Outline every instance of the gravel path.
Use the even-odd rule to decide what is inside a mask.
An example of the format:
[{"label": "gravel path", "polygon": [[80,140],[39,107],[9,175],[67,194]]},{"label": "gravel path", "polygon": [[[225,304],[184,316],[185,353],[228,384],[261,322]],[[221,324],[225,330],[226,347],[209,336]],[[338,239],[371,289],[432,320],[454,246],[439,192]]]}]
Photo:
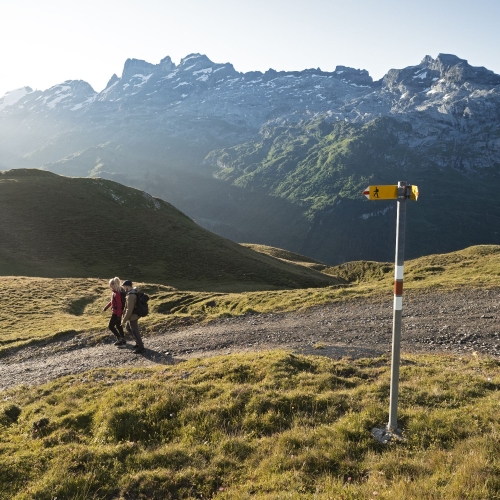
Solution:
[{"label": "gravel path", "polygon": [[[131,347],[115,348],[111,335],[98,345],[91,345],[88,335],[78,335],[10,352],[0,360],[0,391],[23,384],[30,385],[42,383],[64,375],[73,374],[100,367],[149,366],[160,364],[174,364],[189,358],[241,352],[252,352],[284,347],[299,352],[318,354],[338,358],[346,356],[355,358],[377,356],[391,351],[392,299],[389,295],[383,298],[368,298],[352,300],[348,302],[315,307],[306,311],[280,314],[249,315],[163,331],[145,339],[146,351],[140,355],[133,355]],[[404,296],[402,346],[402,352],[416,352],[481,353],[500,358],[500,290],[466,289],[452,292],[430,291],[406,291]]]}]

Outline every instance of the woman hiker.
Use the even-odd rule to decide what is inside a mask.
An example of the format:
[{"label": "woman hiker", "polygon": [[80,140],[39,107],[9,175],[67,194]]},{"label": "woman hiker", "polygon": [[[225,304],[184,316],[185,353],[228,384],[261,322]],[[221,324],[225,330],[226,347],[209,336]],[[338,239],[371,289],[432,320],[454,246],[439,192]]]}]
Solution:
[{"label": "woman hiker", "polygon": [[105,311],[110,307],[112,308],[112,315],[108,327],[117,339],[114,343],[114,345],[119,346],[126,345],[125,335],[121,324],[122,320],[121,318],[124,306],[123,301],[124,293],[122,296],[122,290],[119,277],[109,280],[109,285],[112,291],[111,301],[102,309]]}]

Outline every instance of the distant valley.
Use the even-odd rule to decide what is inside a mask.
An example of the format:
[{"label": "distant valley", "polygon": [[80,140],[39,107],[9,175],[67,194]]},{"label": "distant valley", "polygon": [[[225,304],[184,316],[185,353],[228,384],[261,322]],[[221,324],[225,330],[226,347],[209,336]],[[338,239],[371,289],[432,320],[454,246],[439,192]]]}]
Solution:
[{"label": "distant valley", "polygon": [[475,67],[453,55],[426,56],[418,65],[391,70],[375,83],[366,71],[340,66],[330,73],[317,69],[239,73],[229,64],[215,64],[202,54],[190,54],[176,66],[168,56],[156,65],[134,59],[127,59],[121,76],[113,75],[104,91],[96,92],[84,81],[66,81],[45,91],[18,89],[0,99],[0,169],[39,167],[62,175],[109,178],[144,190],[173,204],[202,226],[237,242],[272,245],[331,264],[360,259],[389,261],[393,258],[395,215],[394,202],[367,202],[360,193],[369,184],[393,184],[402,179],[419,185],[422,198],[408,209],[407,257],[450,251],[476,244],[500,244],[500,203],[493,190],[500,184],[500,76],[484,68]]}]

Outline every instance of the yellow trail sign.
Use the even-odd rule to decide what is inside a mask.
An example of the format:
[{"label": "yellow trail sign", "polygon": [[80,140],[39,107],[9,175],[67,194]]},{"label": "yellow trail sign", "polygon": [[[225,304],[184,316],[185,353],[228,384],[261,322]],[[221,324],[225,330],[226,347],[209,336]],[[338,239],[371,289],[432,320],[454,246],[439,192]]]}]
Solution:
[{"label": "yellow trail sign", "polygon": [[414,201],[417,201],[419,195],[418,186],[414,185],[410,186],[409,187],[409,198]]},{"label": "yellow trail sign", "polygon": [[[398,185],[379,185],[377,186],[369,186],[363,191],[363,195],[364,195],[370,200],[383,200],[398,199]],[[418,187],[414,185],[407,185],[406,188],[406,197],[412,200],[417,201],[419,194]]]},{"label": "yellow trail sign", "polygon": [[369,200],[379,200],[398,199],[398,185],[380,185],[378,186],[368,186],[363,193]]}]

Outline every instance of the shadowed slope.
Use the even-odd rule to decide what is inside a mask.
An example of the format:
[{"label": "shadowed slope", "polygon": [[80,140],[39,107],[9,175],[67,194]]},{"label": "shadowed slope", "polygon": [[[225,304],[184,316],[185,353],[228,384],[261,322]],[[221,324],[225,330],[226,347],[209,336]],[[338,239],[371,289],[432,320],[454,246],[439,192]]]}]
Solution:
[{"label": "shadowed slope", "polygon": [[230,290],[246,290],[324,286],[337,283],[334,279],[303,267],[284,263],[242,247],[201,228],[185,215],[164,201],[111,181],[100,179],[68,178],[42,171],[21,169],[2,172],[0,176],[0,275],[16,275],[50,277],[108,277],[116,275],[136,280],[170,284],[178,288]]}]

